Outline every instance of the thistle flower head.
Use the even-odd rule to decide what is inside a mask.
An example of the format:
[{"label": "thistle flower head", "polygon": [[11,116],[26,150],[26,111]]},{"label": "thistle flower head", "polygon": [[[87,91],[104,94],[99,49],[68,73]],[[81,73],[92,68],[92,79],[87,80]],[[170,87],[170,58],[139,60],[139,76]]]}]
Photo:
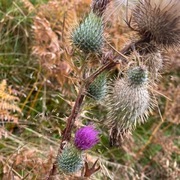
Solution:
[{"label": "thistle flower head", "polygon": [[110,136],[112,145],[118,144],[121,140],[122,142],[123,137],[127,135],[135,128],[137,124],[140,124],[145,121],[148,115],[148,111],[150,107],[150,96],[147,87],[147,83],[144,83],[148,81],[147,75],[147,71],[145,70],[141,67],[136,67],[129,70],[128,73],[127,77],[121,78],[123,79],[118,79],[111,85],[109,93],[107,99],[107,103],[106,103],[109,109],[108,116],[108,120],[107,125],[109,126],[110,132]]},{"label": "thistle flower head", "polygon": [[81,152],[80,152],[75,148],[71,146],[67,146],[69,147],[65,147],[65,150],[64,148],[62,152],[57,158],[57,162],[59,171],[66,173],[74,173],[78,171],[82,168],[83,164],[83,160],[82,157]]},{"label": "thistle flower head", "polygon": [[168,47],[180,45],[180,1],[178,0],[139,0],[132,12],[132,17],[133,27],[137,30],[144,40],[149,41],[153,41],[155,44],[165,48]]},{"label": "thistle flower head", "polygon": [[84,52],[87,53],[97,53],[101,52],[102,47],[103,43],[103,27],[102,18],[96,15],[95,13],[91,12],[77,28],[73,31],[72,36],[73,44],[78,48]]},{"label": "thistle flower head", "polygon": [[99,132],[96,130],[95,129],[93,126],[90,125],[88,126],[83,127],[78,130],[77,131],[75,135],[75,138],[74,143],[77,148],[81,150],[86,150],[92,148],[99,140],[98,136]]}]

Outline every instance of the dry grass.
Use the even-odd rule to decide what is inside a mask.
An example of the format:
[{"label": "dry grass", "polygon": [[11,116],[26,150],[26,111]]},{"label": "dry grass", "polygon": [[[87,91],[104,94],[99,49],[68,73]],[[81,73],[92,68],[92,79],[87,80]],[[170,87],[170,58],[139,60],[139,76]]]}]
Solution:
[{"label": "dry grass", "polygon": [[[24,0],[18,1],[9,1],[1,0],[0,13],[0,63],[1,69],[0,78],[1,82],[0,87],[0,124],[5,114],[9,121],[0,125],[0,179],[4,180],[17,179],[15,180],[30,179],[45,179],[55,159],[61,136],[66,120],[70,113],[75,101],[80,83],[83,70],[82,65],[80,60],[82,56],[78,54],[73,54],[70,37],[71,31],[89,9],[90,0],[66,1],[48,1],[50,2]],[[114,180],[123,179],[149,179],[176,180],[180,175],[179,140],[180,130],[179,132],[180,116],[179,110],[180,94],[180,64],[179,51],[172,51],[164,52],[165,61],[164,68],[167,71],[162,71],[162,76],[157,84],[154,88],[155,95],[158,103],[158,108],[155,108],[147,123],[142,126],[138,127],[131,137],[124,141],[121,148],[110,148],[107,130],[102,124],[102,120],[106,118],[106,112],[103,105],[87,98],[81,110],[79,121],[76,122],[76,126],[80,126],[89,122],[90,120],[96,124],[101,133],[101,138],[99,144],[85,155],[91,165],[98,157],[101,170],[94,174],[91,179],[110,179]],[[134,33],[130,32],[123,22],[118,20],[113,14],[111,18],[107,19],[106,32],[107,41],[118,51],[128,42],[135,38]],[[57,174],[53,179],[78,179],[79,173],[75,176],[66,176]],[[93,62],[89,64],[89,68],[92,69]],[[12,111],[17,111],[20,115],[12,113]],[[117,69],[121,69],[118,65]]]}]

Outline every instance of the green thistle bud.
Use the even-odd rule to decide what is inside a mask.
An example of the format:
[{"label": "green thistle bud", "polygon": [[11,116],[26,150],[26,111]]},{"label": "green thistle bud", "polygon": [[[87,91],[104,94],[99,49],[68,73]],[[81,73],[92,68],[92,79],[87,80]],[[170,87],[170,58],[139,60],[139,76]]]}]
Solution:
[{"label": "green thistle bud", "polygon": [[62,152],[58,157],[57,160],[59,171],[61,171],[65,173],[72,173],[76,172],[81,169],[83,165],[83,161],[82,156],[80,151],[79,151],[75,148],[71,146],[67,147],[65,147],[65,148]]},{"label": "green thistle bud", "polygon": [[137,124],[140,124],[145,121],[148,115],[148,111],[150,107],[150,96],[147,87],[147,83],[148,79],[147,76],[147,72],[144,68],[140,67],[136,67],[134,68],[129,70],[127,74],[127,77],[120,79],[116,80],[114,84],[110,88],[110,92],[107,99],[107,104],[109,108],[108,119],[108,125],[110,129],[110,135],[111,145],[119,145],[123,139],[123,137],[127,135],[135,128]]},{"label": "green thistle bud", "polygon": [[96,53],[100,52],[103,44],[103,27],[102,18],[91,12],[80,25],[76,28],[72,34],[72,38],[74,45],[84,52],[87,53]]},{"label": "green thistle bud", "polygon": [[128,73],[128,79],[130,84],[137,85],[141,85],[145,83],[146,81],[147,83],[147,72],[144,68],[140,67],[136,67],[134,68],[129,70]]},{"label": "green thistle bud", "polygon": [[97,100],[102,100],[105,96],[107,92],[107,75],[105,73],[101,73],[101,74],[97,76],[97,77],[91,84],[88,90],[88,95],[94,99]]}]

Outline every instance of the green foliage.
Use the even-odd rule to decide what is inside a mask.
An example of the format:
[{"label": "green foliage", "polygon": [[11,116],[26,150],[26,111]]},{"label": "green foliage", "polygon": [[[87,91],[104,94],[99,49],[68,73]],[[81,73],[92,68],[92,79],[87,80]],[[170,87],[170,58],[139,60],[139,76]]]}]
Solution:
[{"label": "green foliage", "polygon": [[0,10],[4,12],[7,12],[10,6],[11,6],[13,1],[11,0],[1,0],[0,3]]},{"label": "green foliage", "polygon": [[30,2],[34,5],[38,5],[43,4],[48,2],[48,0],[30,0]]},{"label": "green foliage", "polygon": [[2,1],[4,5],[1,11],[0,10],[1,24],[1,28],[0,45],[1,53],[7,53],[5,52],[11,53],[15,53],[16,56],[26,54],[26,56],[28,55],[30,43],[30,29],[33,16],[33,14],[28,12],[27,9],[24,8],[23,4],[18,2],[19,1],[9,1],[6,3]]}]

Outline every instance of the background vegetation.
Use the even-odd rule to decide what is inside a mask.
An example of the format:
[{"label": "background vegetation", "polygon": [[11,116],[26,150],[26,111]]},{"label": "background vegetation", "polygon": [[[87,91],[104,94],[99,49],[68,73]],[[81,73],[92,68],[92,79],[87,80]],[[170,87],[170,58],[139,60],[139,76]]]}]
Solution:
[{"label": "background vegetation", "polygon": [[[62,0],[0,0],[0,110],[0,179],[6,180],[13,179],[44,179],[47,175],[56,156],[63,128],[76,98],[78,89],[80,82],[78,78],[82,71],[81,55],[76,56],[72,56],[72,49],[70,39],[70,34],[73,28],[85,15],[89,10],[90,0],[78,0],[74,1]],[[94,162],[98,157],[101,170],[92,176],[92,179],[169,179],[173,180],[180,178],[180,153],[179,149],[180,145],[179,137],[180,133],[179,125],[180,121],[180,116],[179,112],[180,108],[180,60],[179,51],[168,50],[164,54],[165,60],[162,76],[156,87],[156,97],[159,106],[155,108],[147,123],[137,128],[133,133],[132,137],[124,141],[121,148],[109,148],[108,130],[102,124],[102,120],[106,118],[106,112],[104,112],[104,105],[96,102],[87,97],[80,115],[79,120],[75,125],[78,127],[89,122],[96,122],[98,128],[101,133],[101,137],[100,141],[91,151],[87,152],[87,158],[89,162]],[[118,51],[134,36],[123,22],[122,17],[123,12],[118,11],[107,18],[106,35],[108,43]],[[75,179],[75,177],[62,177],[62,175],[57,175],[57,179]],[[115,67],[118,71],[119,66]]]}]

